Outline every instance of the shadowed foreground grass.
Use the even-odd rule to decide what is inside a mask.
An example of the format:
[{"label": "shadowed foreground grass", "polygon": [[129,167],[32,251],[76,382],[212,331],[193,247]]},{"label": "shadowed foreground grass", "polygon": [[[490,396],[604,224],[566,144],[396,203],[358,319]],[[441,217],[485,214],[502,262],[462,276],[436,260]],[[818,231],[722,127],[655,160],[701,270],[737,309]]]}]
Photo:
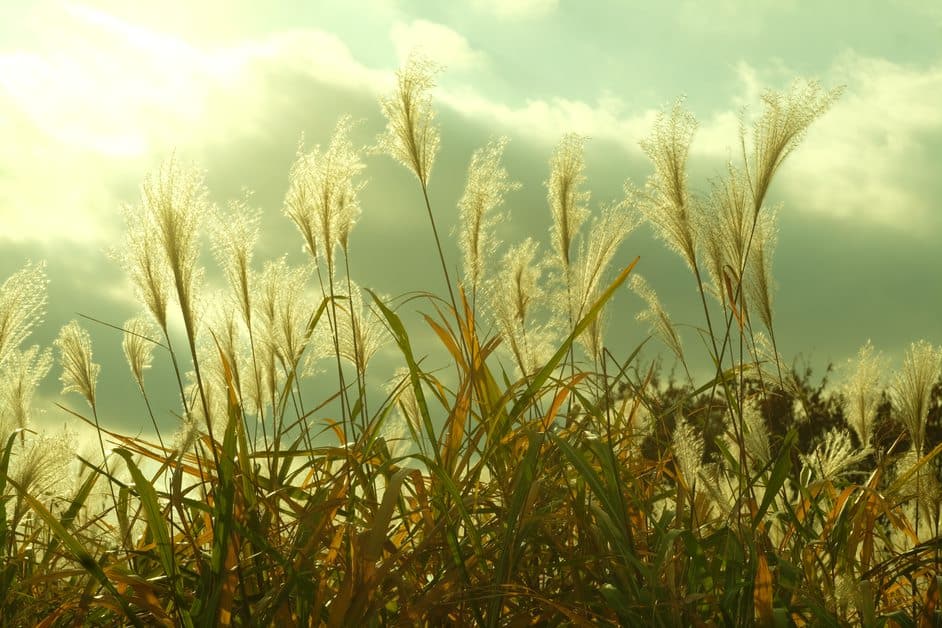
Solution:
[{"label": "shadowed foreground grass", "polygon": [[[447,290],[395,303],[353,283],[347,238],[360,216],[361,158],[343,118],[327,148],[299,149],[284,207],[311,256],[308,265],[293,268],[283,259],[254,263],[259,213],[240,201],[221,211],[209,205],[201,174],[171,161],[143,182],[140,205],[126,210],[127,239],[115,254],[138,292],[142,314],[121,325],[129,367],[153,423],[153,438],[123,436],[98,421],[97,372],[87,332],[73,320],[55,341],[63,388],[84,398],[82,410],[64,402],[60,409],[96,427],[98,450],[76,456],[65,436],[30,430],[32,395],[53,364],[53,352],[23,345],[46,306],[44,266],[30,263],[0,286],[0,549],[0,625],[531,625],[909,625],[939,623],[940,418],[942,348],[913,343],[901,368],[893,373],[868,343],[833,392],[782,366],[774,333],[770,267],[777,229],[765,196],[782,162],[838,95],[810,83],[764,97],[762,110],[742,137],[741,159],[701,197],[687,190],[686,158],[697,122],[680,104],[663,113],[642,145],[655,169],[642,190],[626,183],[624,198],[591,211],[584,183],[581,138],[569,134],[556,147],[546,185],[552,221],[547,251],[532,239],[505,248],[494,236],[503,196],[518,186],[501,163],[506,140],[494,140],[473,155],[460,205],[463,275],[450,277],[427,187],[440,143],[430,99],[434,68],[417,58],[399,72],[397,91],[380,104],[389,125],[375,148],[396,158],[415,176]],[[618,260],[621,243],[643,219],[688,264],[703,307],[697,333],[716,370],[708,381],[692,381],[681,337],[635,261]],[[665,387],[655,366],[608,352],[604,340],[606,305],[626,285],[642,296],[648,308],[637,316],[680,364],[687,380]],[[154,350],[168,354],[180,391],[179,432],[161,435],[145,377]],[[404,303],[420,308],[441,349],[432,358],[418,355],[399,313]],[[227,284],[220,292],[206,289],[199,253],[204,230]],[[402,366],[392,377],[370,373],[370,360],[383,346],[394,346]],[[314,399],[312,379],[331,382],[332,395]]]}]

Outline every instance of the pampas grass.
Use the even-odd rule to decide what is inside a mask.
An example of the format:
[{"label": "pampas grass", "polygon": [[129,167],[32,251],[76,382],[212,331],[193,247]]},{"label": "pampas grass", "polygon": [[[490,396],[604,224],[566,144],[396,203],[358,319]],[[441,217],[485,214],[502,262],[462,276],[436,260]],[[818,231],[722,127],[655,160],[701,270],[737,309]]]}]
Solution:
[{"label": "pampas grass", "polygon": [[[32,428],[36,388],[51,367],[52,353],[24,343],[46,309],[44,266],[29,263],[0,286],[0,625],[657,625],[929,625],[939,620],[939,439],[932,427],[942,413],[941,349],[925,341],[913,344],[895,375],[867,344],[841,384],[831,391],[784,367],[773,331],[775,212],[765,201],[776,172],[839,93],[801,82],[784,94],[768,93],[751,133],[740,133],[741,157],[702,197],[688,180],[687,161],[697,122],[680,102],[659,116],[642,146],[654,169],[642,191],[627,182],[623,198],[591,206],[581,136],[565,135],[551,154],[547,188],[549,241],[500,242],[496,228],[515,183],[500,138],[473,153],[459,207],[463,279],[453,284],[440,239],[428,183],[441,141],[432,99],[434,65],[413,57],[380,105],[387,126],[377,145],[416,176],[449,298],[432,290],[404,301],[358,283],[350,233],[360,219],[364,164],[344,116],[325,148],[298,149],[282,209],[309,255],[303,264],[256,259],[260,213],[245,196],[221,210],[211,205],[201,171],[170,161],[144,179],[139,205],[125,209],[127,239],[114,253],[135,289],[142,311],[118,328],[131,379],[145,403],[121,413],[148,412],[157,437],[123,434],[99,422],[98,380],[121,377],[98,368],[87,331],[71,321],[55,340],[64,393],[77,392],[90,408],[90,418],[63,398],[56,411],[95,426],[98,452],[71,459],[60,438]],[[693,326],[702,343],[684,346],[673,318],[656,296],[658,270],[625,257],[641,219],[689,266],[704,314]],[[664,382],[658,363],[643,364],[639,348],[615,355],[603,332],[614,296],[628,285],[645,301],[639,316],[687,375],[685,383]],[[158,364],[171,369],[179,398],[154,400],[145,384]],[[205,228],[222,283],[211,287],[200,256]],[[686,357],[700,350],[716,369],[696,382]],[[435,339],[439,353],[419,355],[413,338],[424,333]],[[424,310],[418,327],[402,321],[403,301]],[[170,413],[178,422],[165,440],[155,418]],[[182,317],[186,347],[167,327]],[[384,382],[380,353],[396,367]]]}]

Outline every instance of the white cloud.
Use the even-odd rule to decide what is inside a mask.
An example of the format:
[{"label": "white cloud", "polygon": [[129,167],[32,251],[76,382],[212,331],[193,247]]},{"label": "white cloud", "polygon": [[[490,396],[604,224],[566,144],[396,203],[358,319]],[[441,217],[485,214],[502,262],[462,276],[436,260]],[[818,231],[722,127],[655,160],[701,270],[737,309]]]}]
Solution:
[{"label": "white cloud", "polygon": [[869,219],[917,232],[939,208],[931,206],[926,190],[916,189],[915,182],[937,181],[938,155],[927,154],[925,139],[931,134],[942,135],[942,66],[938,65],[922,70],[898,65],[889,61],[847,53],[840,58],[829,74],[833,84],[846,84],[846,91],[834,107],[810,129],[809,136],[784,168],[781,183],[801,198],[809,210],[855,219]]},{"label": "white cloud", "polygon": [[502,19],[520,19],[541,17],[555,12],[558,7],[559,0],[472,0],[472,6],[479,11],[491,14]]},{"label": "white cloud", "polygon": [[106,13],[79,5],[67,5],[64,15],[71,18],[50,26],[28,50],[0,50],[0,131],[5,140],[0,147],[0,219],[3,239],[50,242],[62,238],[75,241],[106,241],[121,232],[115,217],[123,199],[117,198],[107,185],[122,176],[140,178],[173,150],[185,156],[220,137],[231,141],[235,133],[251,134],[265,130],[260,121],[274,99],[284,97],[267,89],[266,76],[273,69],[294,71],[323,82],[353,89],[377,90],[390,80],[390,73],[371,70],[355,60],[346,45],[333,34],[310,30],[288,31],[226,47],[200,49],[179,38],[122,21]]},{"label": "white cloud", "polygon": [[485,59],[483,53],[473,50],[466,38],[459,33],[444,25],[424,20],[415,20],[409,23],[398,22],[393,25],[390,36],[400,62],[404,62],[413,51],[421,52],[450,69],[467,69],[481,65]]},{"label": "white cloud", "polygon": [[488,99],[470,88],[440,92],[438,100],[461,114],[483,120],[502,127],[506,133],[518,133],[545,143],[555,143],[564,133],[573,132],[592,138],[612,141],[622,146],[629,152],[640,152],[638,141],[649,132],[656,113],[653,108],[633,114],[625,113],[623,100],[611,95],[605,95],[593,103],[577,100],[562,98],[528,100],[524,105],[515,107]]},{"label": "white cloud", "polygon": [[[927,154],[926,136],[942,137],[942,65],[920,69],[895,64],[884,59],[866,57],[847,51],[833,63],[822,82],[824,88],[846,85],[844,94],[808,131],[807,136],[780,171],[772,190],[788,197],[789,207],[799,211],[818,212],[841,218],[873,221],[913,232],[919,231],[939,208],[932,208],[925,186],[927,181],[938,181],[934,170],[939,155]],[[761,110],[762,83],[782,88],[789,82],[784,78],[796,74],[779,66],[759,70],[741,62],[737,69],[742,91],[732,97],[730,109],[719,111],[700,122],[690,153],[701,158],[740,161],[739,133],[740,113],[745,106],[747,122]]]}]

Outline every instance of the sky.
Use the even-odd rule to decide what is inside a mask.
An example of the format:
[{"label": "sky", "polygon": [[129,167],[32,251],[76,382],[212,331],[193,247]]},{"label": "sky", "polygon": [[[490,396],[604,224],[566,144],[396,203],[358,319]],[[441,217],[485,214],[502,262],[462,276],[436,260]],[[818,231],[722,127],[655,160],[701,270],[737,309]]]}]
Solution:
[{"label": "sky", "polygon": [[[430,183],[430,197],[444,235],[452,231],[471,153],[497,136],[510,139],[504,163],[521,188],[507,196],[500,236],[510,243],[531,235],[546,241],[551,218],[544,186],[553,147],[567,131],[587,136],[585,159],[593,210],[620,196],[625,179],[641,185],[652,170],[638,143],[649,133],[656,115],[681,97],[700,122],[690,155],[690,187],[701,194],[737,155],[740,112],[759,112],[763,89],[784,90],[795,78],[818,80],[826,88],[845,87],[841,98],[813,127],[774,181],[770,201],[781,204],[774,270],[778,345],[786,360],[806,361],[818,368],[849,359],[867,339],[898,363],[910,341],[942,342],[942,4],[926,0],[804,2],[800,1],[610,2],[552,0],[473,0],[463,3],[393,0],[252,3],[247,1],[71,2],[38,1],[0,5],[0,281],[31,260],[46,260],[50,281],[48,314],[30,341],[49,345],[61,326],[81,314],[119,325],[139,310],[128,281],[108,253],[122,242],[121,207],[138,202],[141,180],[172,155],[203,167],[213,201],[221,205],[252,190],[251,203],[263,210],[262,261],[286,253],[301,261],[301,240],[282,212],[289,171],[302,134],[308,144],[326,144],[341,114],[358,120],[353,139],[369,146],[385,126],[377,100],[392,89],[395,70],[415,51],[443,65],[433,97],[443,140]],[[445,294],[420,192],[411,174],[388,157],[368,154],[362,218],[351,236],[352,273],[361,284],[395,297],[419,289]],[[629,237],[614,262],[622,268],[640,254],[638,267],[678,323],[702,325],[699,300],[685,264],[642,227]],[[102,370],[99,386],[106,423],[126,430],[147,430],[115,330],[87,321]],[[648,332],[634,318],[642,302],[626,291],[615,296],[608,342],[625,356]],[[42,422],[57,423],[66,418],[56,401],[81,409],[79,397],[59,397],[56,366],[41,387]],[[453,269],[461,262],[451,237],[444,250]],[[391,365],[396,353],[390,348],[380,358]],[[155,387],[173,390],[157,373]],[[169,401],[161,419],[171,421]]]}]

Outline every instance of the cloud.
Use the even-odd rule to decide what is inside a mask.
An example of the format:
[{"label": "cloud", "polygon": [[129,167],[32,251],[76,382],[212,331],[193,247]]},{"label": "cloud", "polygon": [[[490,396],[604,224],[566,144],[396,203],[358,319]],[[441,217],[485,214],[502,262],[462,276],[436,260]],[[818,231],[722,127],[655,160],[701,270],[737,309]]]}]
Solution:
[{"label": "cloud", "polygon": [[404,62],[413,51],[423,52],[429,57],[451,69],[467,69],[479,66],[486,60],[484,54],[473,49],[463,35],[444,25],[424,20],[415,20],[409,23],[398,22],[393,25],[390,36],[400,62]]},{"label": "cloud", "polygon": [[225,47],[197,47],[180,38],[123,21],[104,12],[79,5],[66,5],[65,19],[50,25],[28,49],[0,50],[0,131],[5,139],[0,148],[0,211],[4,226],[0,238],[16,241],[110,241],[121,231],[114,218],[121,203],[136,200],[127,197],[128,181],[137,181],[172,151],[194,159],[211,143],[266,133],[265,113],[287,96],[274,91],[268,78],[273,72],[291,72],[343,88],[376,91],[391,81],[391,73],[369,69],[355,60],[348,47],[335,35],[315,30],[291,30]]},{"label": "cloud", "polygon": [[609,94],[601,96],[593,103],[580,100],[563,98],[541,99],[529,99],[521,106],[513,106],[489,99],[471,88],[464,88],[440,92],[439,101],[463,115],[487,121],[491,125],[502,126],[505,132],[518,133],[545,143],[555,143],[564,133],[573,132],[595,139],[600,139],[614,142],[632,153],[640,154],[639,140],[648,133],[656,114],[656,110],[650,109],[631,114],[626,112],[624,103],[620,98]]},{"label": "cloud", "polygon": [[518,20],[522,19],[542,17],[554,12],[558,9],[559,0],[473,0],[472,5],[476,10],[493,15],[499,19]]},{"label": "cloud", "polygon": [[[840,218],[867,221],[918,233],[938,211],[930,199],[939,198],[942,188],[934,171],[940,155],[932,153],[931,138],[942,139],[942,65],[917,68],[847,51],[835,60],[825,74],[823,88],[845,85],[844,94],[823,116],[812,124],[803,142],[787,160],[773,185],[773,194],[783,194],[794,209]],[[746,126],[761,110],[760,95],[768,85],[782,90],[796,73],[778,63],[761,70],[742,62],[736,67],[741,90],[730,99],[730,106],[701,119],[691,150],[691,155],[710,160],[741,162],[739,142],[740,114],[746,112]]]},{"label": "cloud", "polygon": [[[932,206],[931,199],[938,199],[942,190],[937,179],[939,153],[931,154],[928,139],[942,137],[942,64],[922,69],[899,65],[884,59],[867,57],[849,51],[836,62],[829,73],[831,84],[846,84],[846,90],[835,106],[810,129],[808,138],[782,170],[781,184],[789,191],[799,195],[808,210],[854,219],[865,219],[917,232],[930,220],[937,220],[938,205]],[[927,193],[926,184],[935,187],[935,193]]]}]

